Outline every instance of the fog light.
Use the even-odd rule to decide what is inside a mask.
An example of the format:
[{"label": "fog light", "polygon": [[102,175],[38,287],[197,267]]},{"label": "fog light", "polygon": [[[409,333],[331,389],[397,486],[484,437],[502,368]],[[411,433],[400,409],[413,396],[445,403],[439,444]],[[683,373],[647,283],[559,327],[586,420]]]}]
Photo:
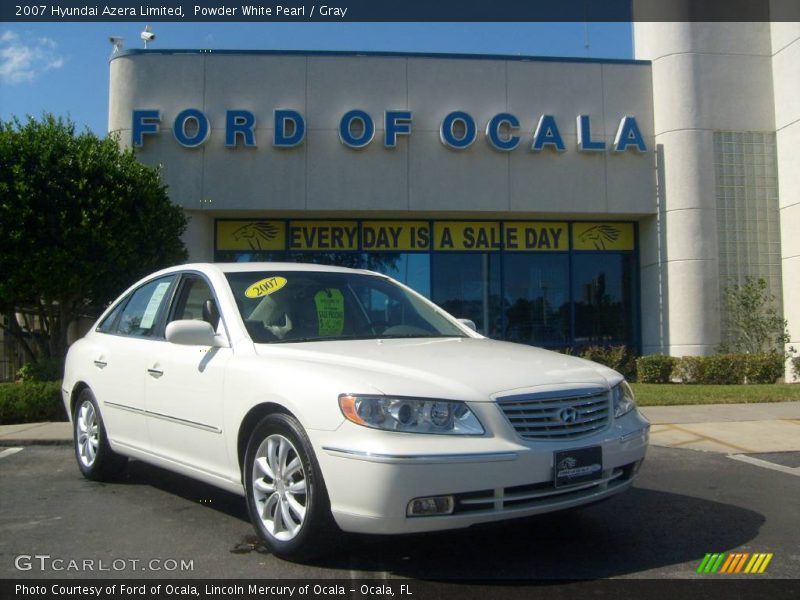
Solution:
[{"label": "fog light", "polygon": [[453,496],[438,496],[434,497],[429,497],[413,499],[409,504],[407,510],[407,516],[411,517],[420,516],[426,516],[446,514],[452,514],[454,507],[454,500]]}]

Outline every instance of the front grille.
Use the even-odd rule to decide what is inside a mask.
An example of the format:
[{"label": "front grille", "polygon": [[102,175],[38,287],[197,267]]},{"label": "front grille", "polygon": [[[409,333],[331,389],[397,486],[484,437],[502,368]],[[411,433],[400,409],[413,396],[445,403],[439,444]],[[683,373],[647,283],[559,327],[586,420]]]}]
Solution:
[{"label": "front grille", "polygon": [[546,482],[503,488],[495,490],[484,490],[459,494],[455,495],[455,514],[483,512],[495,512],[516,509],[547,507],[574,500],[587,499],[598,494],[621,486],[630,481],[635,471],[636,462],[610,470],[604,471],[600,480],[583,483],[563,488],[556,488],[552,482]]},{"label": "front grille", "polygon": [[583,389],[566,392],[540,393],[502,398],[498,398],[498,404],[518,434],[526,440],[544,439],[572,439],[589,435],[606,427],[610,417],[610,396],[607,390],[600,388]]}]

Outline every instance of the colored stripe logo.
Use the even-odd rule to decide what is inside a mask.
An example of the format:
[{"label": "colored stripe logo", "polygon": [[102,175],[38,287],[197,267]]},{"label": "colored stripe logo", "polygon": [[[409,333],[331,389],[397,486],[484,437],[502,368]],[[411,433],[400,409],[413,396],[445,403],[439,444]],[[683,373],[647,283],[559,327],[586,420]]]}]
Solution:
[{"label": "colored stripe logo", "polygon": [[769,563],[773,557],[773,553],[707,553],[698,567],[696,572],[700,574],[737,574],[741,573],[750,574],[757,574],[764,573]]}]

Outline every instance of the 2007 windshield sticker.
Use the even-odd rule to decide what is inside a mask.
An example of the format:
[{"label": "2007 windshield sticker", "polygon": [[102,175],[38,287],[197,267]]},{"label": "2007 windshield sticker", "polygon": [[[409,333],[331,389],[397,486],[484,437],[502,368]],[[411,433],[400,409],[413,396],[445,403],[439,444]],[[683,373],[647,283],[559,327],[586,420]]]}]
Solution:
[{"label": "2007 windshield sticker", "polygon": [[319,327],[319,335],[325,337],[336,336],[340,336],[344,328],[344,300],[342,292],[337,289],[325,289],[316,293],[314,297],[317,312]]},{"label": "2007 windshield sticker", "polygon": [[260,298],[271,294],[279,290],[285,286],[288,281],[283,277],[277,276],[263,279],[254,283],[247,288],[244,295],[249,298]]}]

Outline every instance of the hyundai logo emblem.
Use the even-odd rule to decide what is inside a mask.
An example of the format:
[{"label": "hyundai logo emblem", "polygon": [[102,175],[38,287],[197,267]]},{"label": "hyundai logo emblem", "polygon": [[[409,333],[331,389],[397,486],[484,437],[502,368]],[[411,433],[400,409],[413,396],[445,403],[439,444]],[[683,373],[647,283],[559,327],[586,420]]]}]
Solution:
[{"label": "hyundai logo emblem", "polygon": [[574,423],[578,420],[579,414],[577,409],[573,407],[566,407],[559,411],[558,417],[563,423],[568,424]]}]

